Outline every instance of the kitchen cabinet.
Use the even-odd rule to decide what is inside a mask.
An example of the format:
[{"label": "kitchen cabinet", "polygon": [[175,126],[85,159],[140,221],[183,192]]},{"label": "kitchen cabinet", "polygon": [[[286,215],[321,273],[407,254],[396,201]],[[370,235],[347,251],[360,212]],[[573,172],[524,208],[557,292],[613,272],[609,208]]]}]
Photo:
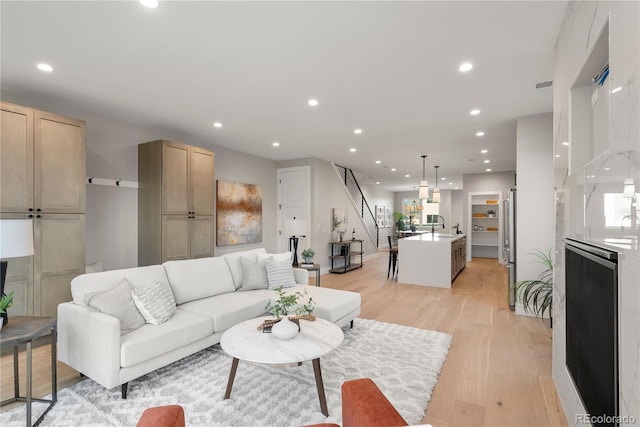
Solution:
[{"label": "kitchen cabinet", "polygon": [[457,240],[456,240],[451,243],[451,281],[453,282],[457,276],[466,266],[466,237],[463,237]]},{"label": "kitchen cabinet", "polygon": [[85,179],[85,123],[82,121],[7,103],[0,103],[1,124],[0,161],[0,216],[4,219],[33,219],[34,235],[34,256],[9,259],[5,292],[14,291],[14,303],[9,313],[40,316],[56,316],[58,304],[71,300],[70,281],[85,271],[85,212],[86,202]]},{"label": "kitchen cabinet", "polygon": [[213,256],[214,252],[215,223],[214,218],[214,153],[204,149],[164,140],[159,140],[138,145],[138,178],[139,182],[138,203],[138,265],[151,265],[173,260]]},{"label": "kitchen cabinet", "polygon": [[502,195],[501,191],[493,191],[491,192],[470,192],[468,198],[468,224],[467,228],[469,236],[468,243],[470,247],[467,254],[467,261],[473,257],[501,259],[502,255],[503,239],[502,221],[500,217],[502,202]]}]

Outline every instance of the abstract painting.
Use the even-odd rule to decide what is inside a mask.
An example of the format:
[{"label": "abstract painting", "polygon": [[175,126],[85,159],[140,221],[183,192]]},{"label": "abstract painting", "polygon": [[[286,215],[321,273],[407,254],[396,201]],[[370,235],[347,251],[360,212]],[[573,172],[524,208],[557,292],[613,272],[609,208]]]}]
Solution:
[{"label": "abstract painting", "polygon": [[217,235],[216,244],[220,246],[262,242],[262,190],[260,185],[254,184],[248,184],[217,180]]}]

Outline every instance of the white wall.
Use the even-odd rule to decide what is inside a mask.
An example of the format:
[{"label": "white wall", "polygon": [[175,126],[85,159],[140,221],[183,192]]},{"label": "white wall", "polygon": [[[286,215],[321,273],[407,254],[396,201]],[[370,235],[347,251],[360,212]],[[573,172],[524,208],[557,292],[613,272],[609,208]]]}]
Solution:
[{"label": "white wall", "polygon": [[[553,232],[554,223],[553,204],[553,134],[552,113],[548,113],[519,118],[517,122],[517,179],[516,242],[516,281],[535,279],[544,268],[531,253],[535,250],[539,250],[546,254],[550,253],[554,245]],[[519,314],[526,314],[521,304],[517,303],[515,311]]]}]

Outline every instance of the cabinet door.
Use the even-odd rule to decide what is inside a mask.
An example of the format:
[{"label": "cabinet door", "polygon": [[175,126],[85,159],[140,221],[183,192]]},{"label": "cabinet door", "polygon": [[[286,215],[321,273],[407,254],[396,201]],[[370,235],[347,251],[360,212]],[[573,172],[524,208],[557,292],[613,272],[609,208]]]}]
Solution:
[{"label": "cabinet door", "polygon": [[34,196],[35,208],[47,213],[85,213],[85,190],[86,186],[85,157],[85,126],[84,122],[59,116],[45,112],[35,111],[34,140]]},{"label": "cabinet door", "polygon": [[190,176],[191,180],[190,184],[191,210],[197,215],[214,215],[214,153],[192,146],[191,151]]},{"label": "cabinet door", "polygon": [[162,262],[171,260],[190,259],[190,219],[188,215],[164,215],[162,228]]},{"label": "cabinet door", "polygon": [[162,166],[163,172],[162,188],[163,200],[163,214],[180,214],[187,215],[191,210],[189,204],[189,176],[190,172],[189,165],[189,147],[184,145],[169,142],[165,142],[163,149],[163,162]]},{"label": "cabinet door", "polygon": [[84,273],[85,265],[85,214],[43,214],[38,218],[34,218],[34,244],[35,248],[34,263],[34,315],[55,317],[57,313],[57,307],[61,302],[72,301],[70,283],[73,278]]},{"label": "cabinet door", "polygon": [[210,257],[214,256],[214,215],[208,216],[197,216],[191,219],[190,228],[190,236],[191,250],[190,257],[193,258]]},{"label": "cabinet door", "polygon": [[34,206],[33,199],[33,110],[9,104],[1,104],[0,121],[0,212],[26,212]]}]

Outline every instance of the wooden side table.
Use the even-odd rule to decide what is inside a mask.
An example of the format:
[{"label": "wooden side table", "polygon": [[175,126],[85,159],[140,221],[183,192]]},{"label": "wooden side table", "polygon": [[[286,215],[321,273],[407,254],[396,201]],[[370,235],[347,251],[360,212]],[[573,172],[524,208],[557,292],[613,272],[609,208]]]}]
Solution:
[{"label": "wooden side table", "polygon": [[[0,330],[0,348],[6,348],[13,347],[14,353],[14,397],[0,402],[0,406],[19,401],[26,401],[26,426],[31,427],[32,401],[50,403],[33,425],[37,426],[57,401],[57,356],[56,347],[57,329],[56,318],[25,316],[10,316],[9,323]],[[51,335],[51,363],[52,399],[47,399],[32,398],[32,344],[34,340],[50,333]],[[19,369],[18,360],[19,346],[22,342],[26,344],[27,361],[26,372],[26,397],[20,397],[19,388]]]},{"label": "wooden side table", "polygon": [[300,268],[303,268],[309,271],[313,271],[316,273],[315,286],[319,287],[320,285],[320,264],[315,264],[314,262],[313,266],[307,266],[300,264]]}]

